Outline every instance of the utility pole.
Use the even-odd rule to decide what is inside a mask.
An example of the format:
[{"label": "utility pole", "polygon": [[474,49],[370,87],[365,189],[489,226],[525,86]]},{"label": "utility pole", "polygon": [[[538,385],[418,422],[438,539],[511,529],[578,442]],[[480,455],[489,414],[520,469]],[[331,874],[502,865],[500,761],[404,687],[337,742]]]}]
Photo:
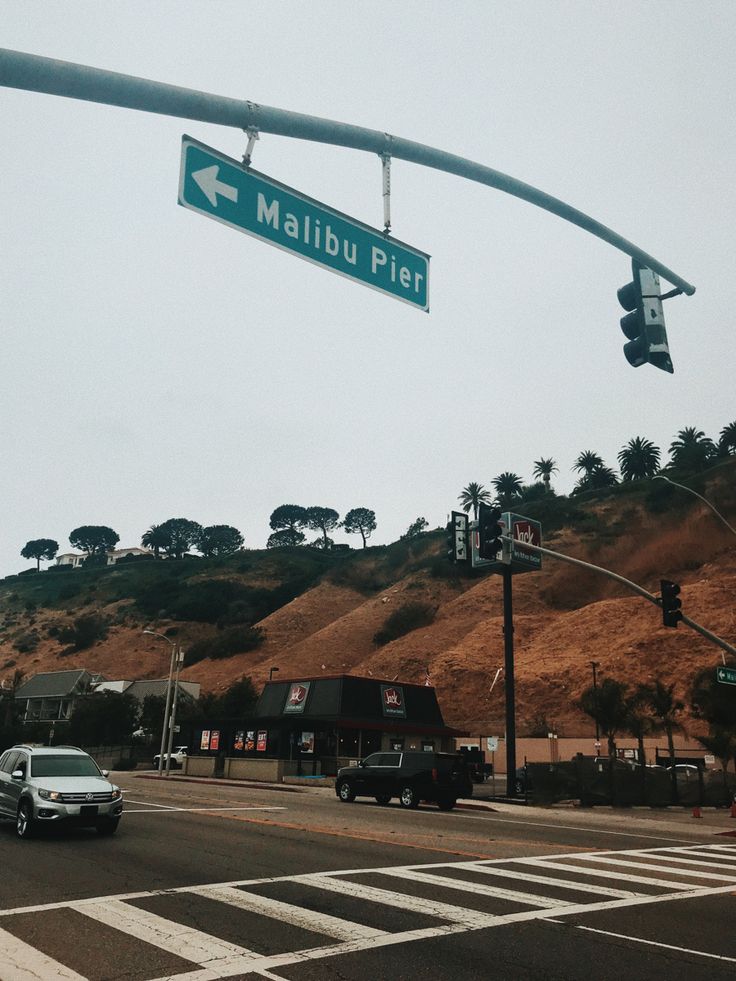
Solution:
[{"label": "utility pole", "polygon": [[600,663],[593,660],[590,663],[592,668],[594,696],[594,706],[596,711],[595,724],[595,743],[596,755],[600,755],[600,740],[599,723],[597,715],[598,709],[598,694],[596,670]]}]

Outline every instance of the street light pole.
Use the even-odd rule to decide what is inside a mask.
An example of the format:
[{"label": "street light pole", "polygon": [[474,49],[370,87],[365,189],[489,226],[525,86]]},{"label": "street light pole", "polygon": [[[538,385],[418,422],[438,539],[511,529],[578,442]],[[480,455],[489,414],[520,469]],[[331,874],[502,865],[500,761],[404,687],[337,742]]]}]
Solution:
[{"label": "street light pole", "polygon": [[701,500],[726,526],[732,533],[736,535],[736,530],[715,507],[711,502],[691,488],[674,481],[662,474],[658,474],[651,479],[660,479],[664,480],[670,484],[687,492]]},{"label": "street light pole", "polygon": [[171,646],[171,655],[170,666],[167,685],[167,691],[163,725],[158,766],[158,775],[162,776],[164,754],[166,749],[167,729],[169,722],[169,717],[172,695],[172,681],[177,645],[162,633],[148,629],[143,629],[144,634],[158,637],[166,641]]},{"label": "street light pole", "polygon": [[174,680],[173,697],[171,711],[169,719],[166,770],[166,776],[170,776],[173,738],[175,723],[179,689],[179,675],[181,666],[184,659],[184,653],[178,645],[176,648],[176,671]]},{"label": "street light pole", "polygon": [[600,663],[595,661],[590,661],[592,669],[593,677],[594,701],[594,706],[596,711],[595,724],[595,741],[596,755],[600,755],[600,741],[599,722],[597,717],[598,707],[598,698],[597,677],[596,670]]}]

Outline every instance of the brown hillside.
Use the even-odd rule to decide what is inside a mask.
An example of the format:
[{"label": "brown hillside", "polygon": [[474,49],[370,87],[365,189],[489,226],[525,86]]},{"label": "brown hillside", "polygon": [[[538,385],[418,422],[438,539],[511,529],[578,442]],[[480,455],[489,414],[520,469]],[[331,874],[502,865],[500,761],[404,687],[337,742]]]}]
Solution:
[{"label": "brown hillside", "polygon": [[[200,682],[205,690],[222,690],[245,673],[260,687],[272,667],[279,667],[279,679],[346,672],[423,683],[428,668],[447,721],[475,732],[503,732],[504,680],[489,691],[496,669],[503,665],[502,590],[500,576],[471,579],[433,578],[429,569],[408,560],[395,583],[371,594],[331,582],[329,576],[260,622],[267,641],[255,651],[223,660],[198,662],[185,670],[184,677]],[[564,736],[589,732],[591,723],[574,706],[591,679],[590,660],[600,662],[599,677],[615,677],[633,684],[658,678],[676,682],[678,693],[685,701],[693,675],[703,667],[721,662],[720,650],[688,628],[666,629],[657,608],[606,577],[545,557],[543,571],[514,578],[514,596],[518,723],[520,734],[552,722]],[[652,516],[632,494],[588,506],[598,525],[585,535],[568,528],[545,538],[545,546],[607,568],[658,594],[660,576],[681,582],[684,610],[691,618],[736,646],[736,539],[706,507],[697,503],[684,511]],[[124,600],[101,608],[115,623],[106,639],[90,649],[60,658],[58,641],[46,636],[49,626],[69,619],[69,612],[18,610],[5,618],[6,629],[0,637],[1,676],[20,668],[28,675],[80,666],[101,672],[109,678],[162,677],[168,670],[169,648],[162,642],[141,635],[144,620]],[[372,640],[390,613],[409,601],[426,603],[435,610],[434,622],[379,648]],[[736,518],[733,478],[736,468],[730,464],[717,469],[707,491],[732,524]],[[212,632],[214,627],[189,622],[175,625],[183,647]],[[22,655],[13,645],[13,637],[34,629],[40,637],[36,650]],[[81,613],[97,609],[91,600]]]}]

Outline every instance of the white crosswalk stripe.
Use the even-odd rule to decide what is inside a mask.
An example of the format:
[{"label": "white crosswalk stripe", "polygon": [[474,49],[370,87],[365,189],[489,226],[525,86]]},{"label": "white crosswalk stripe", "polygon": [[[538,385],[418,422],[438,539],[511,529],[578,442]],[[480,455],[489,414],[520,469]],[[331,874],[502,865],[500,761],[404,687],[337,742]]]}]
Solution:
[{"label": "white crosswalk stripe", "polygon": [[[152,981],[212,981],[252,973],[267,978],[278,976],[278,968],[327,957],[537,919],[557,919],[574,914],[731,893],[736,881],[736,845],[703,845],[582,853],[329,871],[272,878],[235,881],[44,904],[43,911],[70,910],[107,927],[106,948],[114,960],[114,934],[160,950],[191,963],[191,968]],[[2,981],[88,981],[71,966],[61,963],[24,941],[22,921],[14,933],[14,918],[42,909],[37,906],[0,911],[0,960]],[[242,914],[244,947],[141,907],[148,897],[165,911],[168,899],[183,895],[211,901]],[[248,946],[248,915],[273,919],[276,939],[280,924],[325,937],[324,945],[261,954]],[[391,924],[400,910],[402,924],[415,922],[407,928],[379,928],[332,913],[342,896],[350,911],[365,903],[365,919]],[[524,890],[527,883],[565,892],[565,899]],[[300,897],[304,904],[277,898],[280,890]],[[395,889],[374,885],[375,879],[395,882]],[[645,884],[653,893],[624,887]],[[495,913],[478,910],[488,901]],[[439,897],[450,896],[458,902],[445,902]],[[206,913],[217,921],[217,912]]]}]

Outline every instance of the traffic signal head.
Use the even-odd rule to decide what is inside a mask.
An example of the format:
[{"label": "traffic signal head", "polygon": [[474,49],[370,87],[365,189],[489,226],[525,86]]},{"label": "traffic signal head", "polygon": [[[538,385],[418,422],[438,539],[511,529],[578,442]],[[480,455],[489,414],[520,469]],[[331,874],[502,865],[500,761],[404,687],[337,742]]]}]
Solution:
[{"label": "traffic signal head", "polygon": [[622,307],[629,312],[620,321],[622,331],[629,340],[623,347],[625,356],[632,366],[637,367],[647,362],[673,374],[673,365],[670,357],[663,313],[659,277],[655,273],[632,258],[632,270],[633,280],[618,290],[617,295]]},{"label": "traffic signal head", "polygon": [[452,562],[468,562],[468,518],[465,513],[452,511],[451,515],[451,519],[447,526],[447,557]]},{"label": "traffic signal head", "polygon": [[478,522],[479,541],[478,552],[482,559],[496,560],[502,549],[502,541],[501,537],[505,529],[501,519],[502,512],[500,507],[480,503],[479,507]]},{"label": "traffic signal head", "polygon": [[682,603],[678,596],[680,592],[680,587],[677,583],[666,580],[660,580],[661,598],[661,602],[663,617],[663,625],[670,627],[677,627],[677,623],[682,619],[682,614],[681,609]]}]

